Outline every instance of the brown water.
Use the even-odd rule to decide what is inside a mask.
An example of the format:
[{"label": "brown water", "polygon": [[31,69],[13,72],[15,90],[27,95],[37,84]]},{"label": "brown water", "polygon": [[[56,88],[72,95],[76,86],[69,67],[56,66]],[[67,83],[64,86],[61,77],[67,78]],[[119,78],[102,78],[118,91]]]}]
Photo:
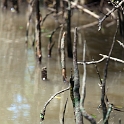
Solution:
[{"label": "brown water", "polygon": [[[50,58],[47,57],[47,48],[48,38],[44,35],[42,38],[42,51],[43,55],[42,64],[40,65],[37,63],[34,50],[31,45],[31,40],[29,40],[28,48],[25,44],[26,15],[27,14],[22,14],[18,15],[8,12],[4,13],[0,12],[0,124],[40,124],[40,113],[45,103],[53,94],[62,89],[63,89],[69,86],[62,82],[61,71],[60,59],[57,52],[57,45],[53,48],[52,57]],[[82,36],[82,40],[79,40],[78,47],[78,60],[81,61],[82,59],[82,49],[83,47],[82,42],[84,38],[87,41],[86,46],[86,59],[91,61],[92,57],[96,60],[100,59],[99,53],[108,54],[114,32],[115,27],[105,28],[100,32],[97,31],[97,26],[81,30]],[[109,101],[117,106],[122,107],[123,111],[124,103],[124,65],[116,62],[110,61],[109,71],[108,75],[107,84],[108,90],[107,94],[108,94]],[[64,106],[67,98],[68,98],[68,102],[65,115],[65,124],[74,124],[74,119],[72,105],[69,95],[69,90],[53,99],[51,103],[48,105],[45,117],[44,124],[50,124],[52,123],[57,124],[61,123],[61,120]],[[89,65],[87,68],[87,93],[85,102],[85,106],[88,113],[96,116],[96,120],[101,124],[99,121],[102,117],[102,110],[97,111],[97,107],[100,103],[100,89],[98,85],[99,80],[96,73],[93,65]],[[112,111],[110,119],[111,124],[117,124],[120,117],[124,124],[123,112]],[[116,43],[112,55],[117,58],[124,59],[124,50]],[[95,20],[90,17],[84,14],[79,20],[74,20],[73,25],[79,24],[85,24]],[[41,68],[47,65],[48,77],[48,81],[41,81]],[[55,25],[52,17],[46,21],[44,28],[45,28],[49,31],[53,29]],[[69,79],[70,71],[72,67],[72,59],[66,58],[67,66],[67,73]],[[104,62],[98,65],[102,77],[103,74]],[[83,68],[80,64],[80,81],[82,81]],[[58,33],[57,32],[53,38],[57,41],[58,37]],[[50,20],[53,20],[52,24]],[[79,17],[78,13],[76,16]],[[88,124],[87,120],[85,123]],[[31,37],[28,39],[32,39]]]}]

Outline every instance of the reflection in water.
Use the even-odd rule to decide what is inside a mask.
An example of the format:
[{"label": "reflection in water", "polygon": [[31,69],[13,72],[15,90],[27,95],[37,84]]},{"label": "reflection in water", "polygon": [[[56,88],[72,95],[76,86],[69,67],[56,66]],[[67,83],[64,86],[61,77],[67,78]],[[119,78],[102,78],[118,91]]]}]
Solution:
[{"label": "reflection in water", "polygon": [[[15,15],[8,12],[3,15],[0,11],[0,110],[1,114],[0,119],[0,123],[3,124],[9,123],[10,124],[39,124],[40,122],[39,114],[45,103],[53,94],[69,86],[62,82],[61,71],[60,58],[57,52],[57,45],[53,48],[52,57],[47,59],[47,44],[49,39],[44,35],[42,38],[42,46],[43,60],[41,66],[37,63],[34,50],[31,46],[31,40],[28,47],[25,46],[25,31],[26,23],[24,15]],[[86,59],[90,61],[92,57],[96,60],[100,59],[99,53],[108,54],[110,47],[114,30],[102,32],[97,32],[97,27],[86,29],[80,32],[80,39],[78,46],[78,60],[81,61],[82,59],[82,49],[83,47],[81,39],[85,39],[87,41],[86,46],[87,52]],[[123,80],[124,75],[123,70],[124,72],[123,64],[117,63],[110,61],[109,71],[109,75],[107,81],[108,92],[107,93],[109,100],[114,104],[121,107],[124,107],[124,84]],[[69,91],[61,94],[51,101],[47,108],[44,124],[50,124],[52,123],[57,124],[61,123],[62,115],[66,99],[68,98],[67,108],[65,115],[65,123],[70,124],[74,124],[74,120],[73,109],[71,101],[69,95]],[[97,107],[100,103],[100,90],[97,84],[98,84],[99,80],[96,73],[93,65],[89,65],[87,68],[87,94],[85,102],[85,106],[88,113],[96,116],[96,120],[98,121],[102,118],[101,110],[97,111]],[[112,54],[116,58],[124,59],[123,50],[117,43]],[[124,123],[123,114],[114,110],[111,115],[111,122],[113,121],[118,124],[118,118],[121,118]],[[48,81],[41,81],[41,68],[45,66],[47,67],[48,77]],[[69,77],[72,66],[72,59],[66,58],[67,66],[67,75],[69,79]],[[92,19],[85,18],[84,14],[82,20],[78,20],[78,23],[85,23]],[[101,75],[103,74],[104,63],[98,64]],[[83,70],[82,66],[79,66],[80,74],[80,81],[82,81],[82,76]],[[56,33],[54,38],[56,42],[57,42],[58,34]],[[46,21],[47,27],[49,26],[49,20]]]},{"label": "reflection in water", "polygon": [[[21,116],[28,117],[30,113],[29,114],[30,107],[26,102],[27,100],[19,94],[16,94],[16,96],[14,96],[13,100],[14,104],[10,104],[12,105],[8,108],[6,109],[12,112],[13,113],[12,120],[19,118]],[[23,112],[23,115],[20,114]]]}]

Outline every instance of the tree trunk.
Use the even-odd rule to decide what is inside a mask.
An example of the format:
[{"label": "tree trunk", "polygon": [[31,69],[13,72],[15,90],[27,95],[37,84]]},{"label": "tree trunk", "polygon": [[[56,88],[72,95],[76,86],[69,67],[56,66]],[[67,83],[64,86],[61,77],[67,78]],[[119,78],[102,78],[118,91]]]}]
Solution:
[{"label": "tree trunk", "polygon": [[72,58],[73,57],[72,52],[72,48],[71,35],[71,2],[70,4],[71,0],[69,0],[68,5],[68,12],[67,25],[67,49],[68,57]]},{"label": "tree trunk", "polygon": [[42,55],[41,52],[41,29],[40,25],[41,21],[40,6],[40,0],[36,0],[36,52],[39,62],[41,62]]}]

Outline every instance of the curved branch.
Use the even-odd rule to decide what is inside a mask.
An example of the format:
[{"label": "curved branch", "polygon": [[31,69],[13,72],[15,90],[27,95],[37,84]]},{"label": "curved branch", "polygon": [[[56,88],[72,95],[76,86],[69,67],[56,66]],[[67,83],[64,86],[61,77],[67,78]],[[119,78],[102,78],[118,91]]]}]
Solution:
[{"label": "curved branch", "polygon": [[70,89],[70,84],[68,88],[67,86],[67,88],[60,91],[56,93],[52,96],[50,98],[45,104],[41,113],[40,114],[41,121],[45,120],[44,119],[45,114],[46,110],[46,107],[49,105],[53,98],[59,94],[64,92]]}]

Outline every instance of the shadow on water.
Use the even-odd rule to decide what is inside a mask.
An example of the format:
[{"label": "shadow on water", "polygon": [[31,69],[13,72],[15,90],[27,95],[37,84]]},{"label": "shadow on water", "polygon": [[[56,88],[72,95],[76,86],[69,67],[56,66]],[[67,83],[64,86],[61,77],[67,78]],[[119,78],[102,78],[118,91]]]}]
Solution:
[{"label": "shadow on water", "polygon": [[[50,58],[47,57],[47,48],[48,38],[44,36],[42,38],[42,45],[43,59],[40,67],[36,61],[34,49],[32,47],[30,41],[28,48],[25,45],[26,16],[22,14],[16,15],[8,12],[4,14],[0,12],[0,110],[1,114],[0,119],[0,123],[3,124],[9,123],[10,124],[40,124],[40,119],[39,114],[45,103],[50,97],[52,95],[58,91],[68,86],[62,82],[61,71],[60,59],[57,52],[57,45],[53,48],[52,57]],[[89,62],[93,58],[96,60],[100,59],[99,53],[108,54],[114,33],[114,26],[109,28],[110,29],[103,28],[101,32],[97,32],[97,26],[86,29],[80,32],[83,34],[81,39],[78,43],[78,60],[81,61],[82,59],[82,47],[83,49],[82,41],[85,39],[87,43],[86,44],[87,53],[86,58]],[[109,71],[108,76],[107,82],[108,92],[107,92],[109,100],[114,104],[121,107],[124,107],[124,81],[124,69],[122,64],[116,62],[110,61]],[[66,92],[55,97],[49,106],[48,106],[46,114],[44,123],[47,124],[53,123],[55,124],[59,124],[61,121],[63,110],[64,105],[67,97],[69,98],[65,117],[65,123],[70,124],[74,124],[74,119],[71,101],[69,97],[69,91]],[[93,65],[89,65],[87,68],[87,94],[85,104],[86,110],[91,114],[96,116],[96,120],[98,121],[102,118],[101,110],[97,111],[97,107],[100,103],[100,90],[98,86],[99,79],[98,78]],[[116,43],[112,56],[122,59],[124,59],[124,50]],[[117,123],[120,117],[124,123],[123,113],[115,111],[113,111],[111,117],[112,117],[110,121]],[[47,66],[48,76],[48,81],[41,81],[41,69],[39,68]],[[81,19],[74,23],[80,24],[88,22],[91,20],[91,16],[86,19],[86,15],[84,14]],[[72,66],[72,59],[66,58],[68,76],[69,77]],[[104,62],[98,65],[101,75],[103,75]],[[82,76],[83,70],[82,66],[79,66],[80,74],[80,81],[82,81]],[[48,28],[50,24],[48,19],[45,23],[47,26],[43,28]],[[58,34],[55,34],[54,38],[57,42]],[[54,26],[51,27],[53,30]]]}]

